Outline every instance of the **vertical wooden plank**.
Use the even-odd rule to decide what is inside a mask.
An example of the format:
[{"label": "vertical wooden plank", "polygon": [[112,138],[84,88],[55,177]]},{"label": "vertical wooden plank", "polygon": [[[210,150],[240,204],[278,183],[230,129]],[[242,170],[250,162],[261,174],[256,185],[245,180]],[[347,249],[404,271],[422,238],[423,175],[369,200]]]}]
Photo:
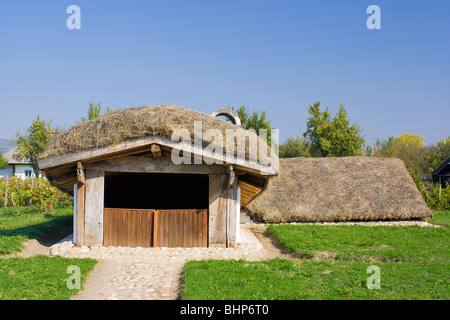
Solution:
[{"label": "vertical wooden plank", "polygon": [[236,216],[236,206],[240,204],[237,203],[237,179],[236,177],[231,187],[227,191],[228,194],[227,199],[227,229],[226,227],[227,233],[227,247],[235,247],[237,242],[236,241],[236,225],[237,221]]},{"label": "vertical wooden plank", "polygon": [[183,246],[185,247],[189,247],[188,239],[189,227],[189,215],[184,211],[180,212],[183,216],[183,224],[182,228],[183,232]]},{"label": "vertical wooden plank", "polygon": [[78,184],[77,197],[77,241],[76,245],[78,246],[85,245],[85,194],[86,186],[84,185]]},{"label": "vertical wooden plank", "polygon": [[168,216],[165,211],[161,211],[164,217],[164,223],[162,224],[163,230],[162,237],[161,246],[167,247],[168,243],[167,238],[168,240]]},{"label": "vertical wooden plank", "polygon": [[[75,245],[77,244],[77,202],[78,183],[75,183],[74,186],[73,206],[73,238],[72,240]],[[30,199],[30,203],[31,205],[31,201]]]},{"label": "vertical wooden plank", "polygon": [[130,237],[131,235],[131,240],[129,246],[132,247],[136,247],[137,245],[137,233],[138,229],[139,229],[137,224],[138,212],[137,212],[133,210],[133,211],[130,212],[129,227]]},{"label": "vertical wooden plank", "polygon": [[202,210],[194,210],[197,221],[198,228],[197,245],[198,247],[202,247],[203,241],[203,223],[202,214]]},{"label": "vertical wooden plank", "polygon": [[208,211],[209,210],[205,209],[203,211],[203,242],[202,246],[204,247],[208,247]]},{"label": "vertical wooden plank", "polygon": [[103,223],[104,189],[104,172],[87,170],[86,173],[86,185],[85,214],[85,232],[84,236],[86,245],[103,245]]},{"label": "vertical wooden plank", "polygon": [[119,233],[118,238],[118,245],[121,246],[125,246],[127,241],[126,225],[125,220],[126,222],[126,211],[122,211],[120,215],[119,214],[119,219],[120,221],[118,225],[118,229]]},{"label": "vertical wooden plank", "polygon": [[209,233],[208,237],[209,246],[214,247],[226,247],[226,237],[227,215],[227,192],[226,185],[228,178],[226,174],[209,174]]},{"label": "vertical wooden plank", "polygon": [[145,216],[145,211],[141,210],[139,210],[137,218],[137,225],[138,223],[137,230],[138,230],[137,235],[137,239],[136,246],[145,247],[145,239],[144,235],[145,221],[146,221]]},{"label": "vertical wooden plank", "polygon": [[155,246],[153,242],[154,237],[153,236],[153,232],[157,231],[156,230],[154,227],[154,221],[156,213],[156,211],[150,211],[147,217],[147,225],[146,229],[147,233],[147,242],[149,247]]},{"label": "vertical wooden plank", "polygon": [[179,226],[179,213],[178,211],[174,211],[172,214],[174,219],[173,220],[173,228],[172,232],[173,236],[173,247],[179,247],[179,240],[180,236],[178,228]]},{"label": "vertical wooden plank", "polygon": [[112,238],[111,245],[114,246],[118,246],[119,242],[118,240],[119,235],[120,215],[118,212],[114,211],[114,213],[112,216],[113,225],[111,228]]},{"label": "vertical wooden plank", "polygon": [[109,244],[109,230],[110,224],[109,217],[109,213],[108,209],[105,208],[104,211],[104,240],[103,244],[104,246],[108,246]]},{"label": "vertical wooden plank", "polygon": [[156,209],[154,213],[153,224],[153,246],[155,247],[159,246],[159,213]]}]

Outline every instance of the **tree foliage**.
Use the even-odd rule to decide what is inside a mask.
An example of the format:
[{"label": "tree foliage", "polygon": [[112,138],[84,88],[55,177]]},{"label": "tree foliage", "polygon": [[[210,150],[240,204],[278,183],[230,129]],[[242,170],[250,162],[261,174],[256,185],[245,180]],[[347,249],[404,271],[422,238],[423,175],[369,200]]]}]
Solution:
[{"label": "tree foliage", "polygon": [[333,118],[327,107],[323,112],[320,107],[320,101],[316,101],[313,106],[309,105],[308,110],[310,116],[307,121],[307,129],[304,136],[311,147],[311,155],[317,157],[340,157],[362,155],[362,148],[365,144],[365,140],[361,135],[361,129],[356,123],[350,126],[350,121],[347,116],[347,112],[341,103],[338,113]]},{"label": "tree foliage", "polygon": [[284,143],[279,146],[279,157],[282,158],[306,157],[311,157],[310,145],[306,141],[304,137],[298,137],[294,138],[290,137]]},{"label": "tree foliage", "polygon": [[267,134],[267,144],[271,147],[272,133],[272,128],[270,122],[267,118],[266,111],[259,112],[257,111],[250,112],[245,106],[241,106],[239,109],[235,110],[234,107],[229,108],[237,113],[241,122],[241,127],[247,130],[251,129],[255,130],[257,134],[261,136],[262,132],[261,130],[266,130]]},{"label": "tree foliage", "polygon": [[52,130],[51,123],[40,119],[39,114],[36,119],[32,122],[31,126],[27,128],[24,134],[18,132],[15,137],[14,142],[17,146],[16,153],[13,155],[14,159],[19,160],[27,159],[33,167],[34,173],[38,176],[39,170],[37,165],[37,161],[39,157],[43,152],[50,141],[59,131],[58,129]]},{"label": "tree foliage", "polygon": [[428,156],[427,154],[428,172],[430,173],[440,166],[444,161],[450,158],[450,137],[448,137],[444,140],[439,140],[436,144],[436,145],[431,144],[433,145],[428,146]]},{"label": "tree foliage", "polygon": [[105,114],[111,112],[112,110],[108,107],[104,114],[102,114],[102,109],[101,102],[95,105],[93,102],[89,102],[89,107],[87,111],[87,118],[83,117],[82,116],[82,121],[88,121],[93,120],[100,117]]},{"label": "tree foliage", "polygon": [[0,153],[0,170],[2,170],[6,168],[8,164],[8,162],[5,158],[1,152]]},{"label": "tree foliage", "polygon": [[431,173],[450,157],[450,137],[448,137],[444,140],[440,140],[435,144],[425,145],[423,137],[416,135],[406,133],[396,137],[390,137],[385,140],[377,140],[374,149],[374,155],[378,157],[393,157],[401,159],[404,163],[410,174],[415,178],[427,180],[431,180]]},{"label": "tree foliage", "polygon": [[404,163],[410,174],[414,177],[423,177],[426,173],[427,168],[425,162],[426,159],[424,150],[425,146],[423,141],[423,137],[406,133],[397,137],[391,137],[386,140],[376,140],[375,156],[380,157],[393,157],[401,159]]}]

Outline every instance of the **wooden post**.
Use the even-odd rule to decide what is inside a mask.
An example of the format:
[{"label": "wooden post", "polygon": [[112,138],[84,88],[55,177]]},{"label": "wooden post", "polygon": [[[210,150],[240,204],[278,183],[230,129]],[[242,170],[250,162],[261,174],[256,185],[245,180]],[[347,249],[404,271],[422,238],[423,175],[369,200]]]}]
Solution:
[{"label": "wooden post", "polygon": [[208,240],[210,247],[226,247],[227,241],[226,237],[227,231],[227,195],[228,191],[226,187],[228,177],[227,174],[209,174],[209,223]]},{"label": "wooden post", "polygon": [[84,185],[86,180],[85,176],[85,172],[83,164],[81,161],[78,161],[77,164],[77,182],[78,184],[82,184]]},{"label": "wooden post", "polygon": [[237,242],[236,233],[237,213],[236,215],[237,199],[237,179],[234,179],[232,186],[227,190],[228,195],[227,198],[227,224],[226,233],[227,243],[227,247],[235,247]]},{"label": "wooden post", "polygon": [[76,230],[77,234],[75,238],[76,238],[76,246],[80,246],[85,244],[85,239],[84,235],[85,233],[85,192],[86,188],[84,184],[76,184],[77,186],[76,207],[77,211],[76,218],[76,223],[77,225]]},{"label": "wooden post", "polygon": [[8,174],[5,174],[5,178],[6,186],[5,193],[4,206],[6,209],[7,205],[8,191],[9,179]]},{"label": "wooden post", "polygon": [[95,246],[98,245],[103,245],[103,225],[104,203],[104,178],[105,174],[104,171],[96,171],[86,170],[85,199],[85,222],[84,239],[85,245]]}]

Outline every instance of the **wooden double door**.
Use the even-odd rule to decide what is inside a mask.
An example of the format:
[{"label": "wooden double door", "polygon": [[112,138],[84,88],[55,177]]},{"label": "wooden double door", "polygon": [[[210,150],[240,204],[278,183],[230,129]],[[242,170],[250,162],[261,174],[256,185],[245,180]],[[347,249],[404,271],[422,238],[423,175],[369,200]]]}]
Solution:
[{"label": "wooden double door", "polygon": [[126,209],[104,208],[104,235],[103,242],[104,246],[145,247],[208,247],[208,209],[166,210],[138,209]]}]

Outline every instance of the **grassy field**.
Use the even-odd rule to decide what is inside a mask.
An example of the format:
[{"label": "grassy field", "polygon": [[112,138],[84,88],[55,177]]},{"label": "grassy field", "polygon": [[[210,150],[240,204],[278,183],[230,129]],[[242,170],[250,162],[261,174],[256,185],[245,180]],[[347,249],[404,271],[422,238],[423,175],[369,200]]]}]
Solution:
[{"label": "grassy field", "polygon": [[41,300],[59,300],[68,299],[79,291],[79,289],[69,289],[66,282],[73,273],[67,273],[69,266],[79,266],[81,285],[85,280],[87,275],[94,267],[97,261],[92,259],[68,259],[59,257],[37,256],[29,258],[1,258],[5,255],[20,252],[23,248],[23,242],[29,239],[39,239],[46,236],[59,228],[72,224],[72,208],[56,209],[52,215],[41,213],[32,213],[27,207],[16,209],[0,209],[0,299],[7,300],[37,299]]},{"label": "grassy field", "polygon": [[38,213],[27,213],[26,207],[23,209],[20,208],[11,213],[11,209],[0,208],[0,255],[10,254],[20,252],[23,248],[23,242],[28,239],[38,239],[61,227],[72,223],[73,215],[73,208],[65,208],[55,209],[54,214]]},{"label": "grassy field", "polygon": [[[428,221],[444,226],[440,228],[402,227],[327,226],[311,225],[271,225],[267,231],[276,235],[284,246],[297,253],[299,258],[293,261],[278,259],[260,262],[213,260],[188,262],[185,267],[182,299],[284,299],[337,299],[449,299],[450,266],[449,239],[450,211],[435,213],[434,218]],[[381,289],[367,289],[368,279],[372,274],[366,269],[373,264],[380,268]]]},{"label": "grassy field", "polygon": [[64,300],[68,299],[79,291],[78,289],[68,289],[67,281],[71,282],[69,278],[74,272],[68,273],[68,267],[72,266],[76,266],[80,268],[80,284],[84,283],[87,275],[94,267],[97,261],[92,259],[70,259],[58,257],[49,257],[40,255],[29,258],[16,258],[4,259],[0,258],[0,300]]}]

